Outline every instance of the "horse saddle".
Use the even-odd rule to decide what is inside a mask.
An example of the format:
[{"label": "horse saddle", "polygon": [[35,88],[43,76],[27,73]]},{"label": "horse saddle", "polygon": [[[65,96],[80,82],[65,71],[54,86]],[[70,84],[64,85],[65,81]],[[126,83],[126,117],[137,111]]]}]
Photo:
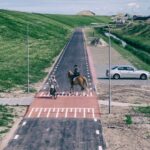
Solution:
[{"label": "horse saddle", "polygon": [[77,77],[74,77],[73,80],[74,83]]}]

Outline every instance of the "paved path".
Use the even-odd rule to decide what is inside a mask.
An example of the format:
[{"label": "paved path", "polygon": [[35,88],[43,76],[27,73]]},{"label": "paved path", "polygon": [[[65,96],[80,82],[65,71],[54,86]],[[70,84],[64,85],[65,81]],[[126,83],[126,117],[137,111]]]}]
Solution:
[{"label": "paved path", "polygon": [[[148,106],[148,104],[135,104],[127,103],[115,102],[111,102],[111,106],[125,107],[137,107],[142,106],[140,107]],[[109,102],[104,100],[99,100],[99,105],[107,105],[108,107],[109,103]]]},{"label": "paved path", "polygon": [[[105,142],[104,142],[101,127],[99,106],[96,95],[92,76],[93,66],[89,63],[90,53],[87,53],[84,43],[84,37],[82,31],[79,29],[77,29],[61,56],[51,73],[51,74],[55,75],[58,82],[60,88],[58,98],[52,100],[48,94],[49,89],[48,85],[46,81],[42,89],[36,96],[34,100],[30,106],[26,115],[22,123],[18,129],[16,133],[5,150],[69,150],[100,150],[105,149]],[[71,69],[75,65],[73,64],[78,64],[80,68],[82,74],[87,77],[90,89],[84,93],[78,92],[81,91],[79,87],[75,87],[75,94],[69,95],[68,90],[69,92],[70,85],[67,78],[67,71]]]},{"label": "paved path", "polygon": [[[58,91],[61,92],[66,92],[70,91],[70,83],[68,79],[67,74],[69,70],[73,70],[74,65],[77,64],[79,68],[81,74],[85,76],[87,79],[90,87],[92,88],[92,78],[88,59],[87,52],[84,46],[84,39],[83,34],[81,31],[81,29],[77,29],[72,36],[68,44],[64,50],[64,51],[58,60],[50,74],[51,77],[51,75],[55,75],[55,76],[59,85],[59,87]],[[48,81],[46,81],[42,89],[40,90],[43,92],[47,92],[49,89]],[[81,91],[81,89],[77,86],[75,86],[75,91]]]},{"label": "paved path", "polygon": [[22,106],[30,105],[32,102],[34,98],[35,97],[22,97],[20,98],[0,98],[0,105],[24,105]]},{"label": "paved path", "polygon": [[40,119],[24,119],[20,124],[20,129],[17,131],[9,145],[5,150],[102,150],[102,148],[105,148],[104,140],[102,134],[101,122],[87,119],[50,119],[48,120],[44,118]]}]

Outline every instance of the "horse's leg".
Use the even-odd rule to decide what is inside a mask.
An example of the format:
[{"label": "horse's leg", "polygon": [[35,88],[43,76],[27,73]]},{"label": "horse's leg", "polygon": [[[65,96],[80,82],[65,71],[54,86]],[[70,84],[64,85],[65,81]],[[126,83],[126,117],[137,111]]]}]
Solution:
[{"label": "horse's leg", "polygon": [[81,91],[85,90],[84,89],[84,84],[82,80],[80,83],[79,81],[80,88],[81,86]]},{"label": "horse's leg", "polygon": [[71,83],[70,92],[71,94],[72,92],[73,91],[74,91],[73,83],[72,85]]}]

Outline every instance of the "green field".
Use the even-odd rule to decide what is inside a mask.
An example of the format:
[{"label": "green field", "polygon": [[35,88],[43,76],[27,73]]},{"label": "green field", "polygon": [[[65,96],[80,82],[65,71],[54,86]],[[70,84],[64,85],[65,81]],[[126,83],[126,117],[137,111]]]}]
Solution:
[{"label": "green field", "polygon": [[112,32],[125,41],[132,46],[138,49],[142,49],[141,50],[148,53],[149,55],[150,53],[150,41],[149,43],[150,39],[150,24],[149,24],[145,22],[139,22],[137,21],[133,23],[122,28],[117,28],[112,31]]},{"label": "green field", "polygon": [[[150,38],[150,25],[146,23],[134,22],[136,23],[123,27],[118,27],[120,28],[114,27],[111,28],[111,33],[115,34],[118,37],[123,40],[127,43],[127,46],[125,47],[122,46],[121,42],[113,38],[111,38],[112,46],[128,60],[139,69],[144,69],[150,71],[150,42],[149,44]],[[107,41],[108,41],[108,38],[104,36],[104,32],[107,31],[108,33],[107,29],[102,28],[98,28],[94,30],[96,30],[97,36],[101,36],[103,38]]]},{"label": "green field", "polygon": [[150,41],[150,24],[143,22],[135,21],[135,22],[122,28],[116,28],[112,30],[112,33],[116,35],[118,37],[125,41],[128,45],[126,48],[126,49],[135,55],[144,62],[149,65],[150,65]]},{"label": "green field", "polygon": [[27,40],[27,24],[29,28],[28,38],[29,40],[30,62],[30,83],[35,83],[42,79],[46,76],[44,69],[48,67],[53,63],[54,59],[60,52],[70,37],[75,27],[88,25],[93,22],[105,22],[105,23],[109,22],[109,17],[98,16],[92,17],[77,16],[57,15],[40,14],[19,12],[13,11],[0,10],[0,92],[8,91],[12,89],[17,87],[21,88],[25,88],[27,84],[27,51],[26,46]]},{"label": "green field", "polygon": [[12,108],[8,108],[8,106],[4,106],[0,105],[0,137],[10,129],[8,128],[11,128],[13,122],[14,116],[13,111],[14,113],[14,109]]}]

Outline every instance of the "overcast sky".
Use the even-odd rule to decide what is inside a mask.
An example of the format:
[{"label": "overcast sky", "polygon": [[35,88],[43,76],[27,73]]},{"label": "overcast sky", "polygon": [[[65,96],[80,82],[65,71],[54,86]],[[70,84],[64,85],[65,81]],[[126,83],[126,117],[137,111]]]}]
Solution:
[{"label": "overcast sky", "polygon": [[127,13],[142,15],[150,15],[150,0],[0,0],[0,9],[5,9],[22,11],[31,12],[45,13],[62,14],[75,14],[80,11],[85,10],[90,10],[94,12],[98,15],[110,15],[115,14],[120,12]]}]

